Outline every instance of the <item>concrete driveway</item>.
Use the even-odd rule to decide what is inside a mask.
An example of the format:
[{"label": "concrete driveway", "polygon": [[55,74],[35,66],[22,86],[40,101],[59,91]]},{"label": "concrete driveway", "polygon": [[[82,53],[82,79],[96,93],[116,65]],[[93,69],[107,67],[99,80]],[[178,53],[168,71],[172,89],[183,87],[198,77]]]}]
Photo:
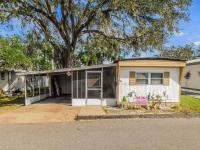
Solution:
[{"label": "concrete driveway", "polygon": [[55,98],[54,99],[50,98],[50,99],[45,100],[38,103],[33,104],[28,106],[23,107],[8,113],[1,115],[0,116],[0,124],[6,124],[11,123],[9,124],[22,123],[38,123],[63,122],[70,121],[74,120],[74,119],[80,110],[80,107],[74,107],[70,106],[66,103],[64,103],[60,100]]},{"label": "concrete driveway", "polygon": [[200,119],[133,119],[128,120],[124,119],[125,120],[107,120],[85,121],[63,123],[37,124],[24,124],[20,125],[16,124],[8,125],[0,125],[0,150],[43,150],[198,150],[200,147]]}]

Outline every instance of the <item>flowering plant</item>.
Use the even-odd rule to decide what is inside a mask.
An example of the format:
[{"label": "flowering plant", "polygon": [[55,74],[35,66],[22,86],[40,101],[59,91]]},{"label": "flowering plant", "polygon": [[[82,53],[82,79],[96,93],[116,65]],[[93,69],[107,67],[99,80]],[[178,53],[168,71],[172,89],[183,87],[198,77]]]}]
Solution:
[{"label": "flowering plant", "polygon": [[135,100],[134,104],[137,106],[147,106],[148,100],[148,98],[144,96],[135,96]]}]

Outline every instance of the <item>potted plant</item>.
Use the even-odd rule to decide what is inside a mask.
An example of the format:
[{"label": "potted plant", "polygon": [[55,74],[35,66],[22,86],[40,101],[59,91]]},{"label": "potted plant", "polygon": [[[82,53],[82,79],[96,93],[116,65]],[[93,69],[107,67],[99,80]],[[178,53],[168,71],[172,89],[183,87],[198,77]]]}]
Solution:
[{"label": "potted plant", "polygon": [[127,99],[126,96],[123,96],[122,101],[122,109],[124,109],[124,105],[127,103]]}]

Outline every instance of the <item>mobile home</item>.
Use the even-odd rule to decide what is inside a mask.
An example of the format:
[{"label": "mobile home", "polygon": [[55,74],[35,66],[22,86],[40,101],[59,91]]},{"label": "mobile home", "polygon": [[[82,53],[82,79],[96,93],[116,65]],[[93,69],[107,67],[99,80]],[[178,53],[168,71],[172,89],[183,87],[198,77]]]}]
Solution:
[{"label": "mobile home", "polygon": [[[179,103],[180,96],[181,90],[181,81],[183,74],[183,68],[185,67],[185,63],[183,60],[162,58],[135,58],[133,59],[127,59],[115,61],[113,64],[79,67],[81,68],[68,68],[56,70],[46,71],[32,72],[22,73],[18,75],[26,77],[25,91],[27,105],[50,96],[59,96],[63,95],[67,101],[68,101],[74,106],[96,105],[109,106],[115,106],[121,103],[123,96],[129,96],[131,92],[138,96],[143,96],[147,97],[149,94],[154,95],[166,96],[166,103]],[[35,96],[34,92],[29,93],[29,86],[31,81],[35,81],[34,86],[36,90],[31,91],[37,91]],[[40,84],[47,80],[46,84]],[[46,89],[44,90],[41,93],[41,89]],[[33,80],[31,79],[36,78]]]},{"label": "mobile home", "polygon": [[24,86],[24,78],[21,76],[17,76],[18,73],[22,73],[26,71],[20,70],[14,70],[0,69],[0,89],[4,91],[5,92],[7,92],[17,90],[23,90]]},{"label": "mobile home", "polygon": [[191,60],[186,62],[186,66],[184,72],[184,77],[182,85],[182,90],[187,93],[190,94],[200,94],[200,59],[193,59],[195,60]]}]

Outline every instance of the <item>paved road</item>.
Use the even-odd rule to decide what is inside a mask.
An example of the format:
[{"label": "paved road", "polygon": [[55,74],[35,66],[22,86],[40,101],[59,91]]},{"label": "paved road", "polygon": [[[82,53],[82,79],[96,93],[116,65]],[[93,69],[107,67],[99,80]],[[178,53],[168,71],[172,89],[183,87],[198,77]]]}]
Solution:
[{"label": "paved road", "polygon": [[31,124],[27,125],[23,124],[11,125],[0,125],[0,149],[5,150],[69,150],[73,149],[82,150],[131,150],[190,150],[196,150],[200,148],[200,119],[136,119],[132,120],[108,120],[88,121],[74,122],[51,124]]}]

